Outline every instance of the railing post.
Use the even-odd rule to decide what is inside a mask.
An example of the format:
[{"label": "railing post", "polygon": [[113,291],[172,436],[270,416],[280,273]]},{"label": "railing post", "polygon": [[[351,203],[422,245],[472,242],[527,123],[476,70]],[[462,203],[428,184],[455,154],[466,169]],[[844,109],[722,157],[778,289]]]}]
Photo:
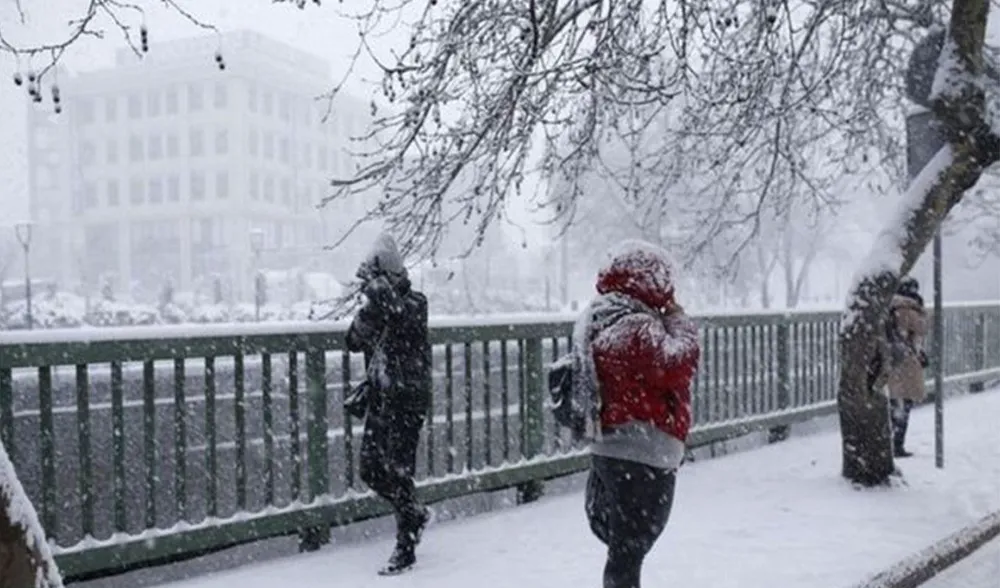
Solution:
[{"label": "railing post", "polygon": [[[973,346],[973,364],[976,371],[986,370],[986,316],[985,311],[977,314],[974,327]],[[985,385],[984,381],[975,381],[970,384],[969,392],[974,393],[983,392]]]},{"label": "railing post", "polygon": [[[541,338],[532,338],[525,341],[525,394],[523,399],[525,419],[525,444],[524,457],[529,460],[543,453],[544,439],[544,376],[542,342]],[[533,480],[517,486],[517,503],[522,504],[535,501],[542,496],[544,486],[541,480]]]},{"label": "railing post", "polygon": [[[309,347],[305,354],[309,407],[307,422],[307,444],[308,480],[310,500],[315,501],[328,492],[328,477],[327,400],[325,354],[324,349]],[[300,530],[300,551],[314,551],[330,541],[330,527],[327,523],[316,527],[312,527]]]},{"label": "railing post", "polygon": [[[787,409],[790,405],[791,393],[790,368],[790,319],[786,316],[782,323],[777,326],[776,342],[777,366],[777,401],[779,410]],[[781,425],[769,429],[768,442],[775,443],[787,439],[789,435],[789,425]]]}]

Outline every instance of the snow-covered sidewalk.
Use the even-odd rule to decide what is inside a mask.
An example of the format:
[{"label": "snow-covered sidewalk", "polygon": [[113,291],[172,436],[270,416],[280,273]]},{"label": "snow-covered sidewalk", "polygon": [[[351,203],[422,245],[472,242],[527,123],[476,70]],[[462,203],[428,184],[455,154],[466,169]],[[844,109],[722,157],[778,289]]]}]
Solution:
[{"label": "snow-covered sidewalk", "polygon": [[[900,462],[908,484],[902,488],[856,491],[839,477],[840,447],[836,431],[795,438],[777,445],[686,466],[680,474],[673,515],[665,533],[647,561],[643,582],[650,586],[708,586],[713,588],[848,587],[1000,507],[1000,390],[948,400],[945,413],[946,469],[936,470],[933,463],[933,410],[915,410],[909,436],[915,457]],[[374,574],[392,548],[389,536],[360,546],[336,547],[171,584],[171,588],[269,588],[282,585],[300,588],[339,586],[362,588],[392,584],[414,588],[542,586],[549,588],[580,588],[599,585],[604,549],[589,532],[583,513],[582,495],[578,493],[432,527],[425,536],[417,569],[402,577],[384,579]]]}]

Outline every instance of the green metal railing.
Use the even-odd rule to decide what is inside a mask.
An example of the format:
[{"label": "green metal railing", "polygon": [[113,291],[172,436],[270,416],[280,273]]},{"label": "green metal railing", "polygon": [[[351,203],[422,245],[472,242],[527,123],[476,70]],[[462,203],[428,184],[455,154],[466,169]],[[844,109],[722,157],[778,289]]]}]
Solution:
[{"label": "green metal railing", "polygon": [[[367,492],[358,477],[359,424],[342,410],[343,392],[363,374],[361,357],[343,352],[344,325],[278,322],[274,324],[153,327],[0,333],[0,435],[52,541],[64,575],[74,580],[185,558],[268,537],[298,533],[305,548],[316,548],[328,539],[329,528],[387,514],[387,506]],[[559,431],[545,406],[544,365],[569,349],[570,317],[545,316],[536,319],[493,317],[483,324],[437,319],[432,325],[435,388],[417,464],[421,491],[428,502],[513,487],[524,502],[538,497],[544,480],[585,470],[587,455]],[[695,425],[689,442],[695,447],[762,429],[776,430],[836,410],[838,312],[701,315],[702,362],[693,391]],[[1000,303],[951,305],[946,309],[944,370],[949,383],[976,386],[1000,375]]]}]

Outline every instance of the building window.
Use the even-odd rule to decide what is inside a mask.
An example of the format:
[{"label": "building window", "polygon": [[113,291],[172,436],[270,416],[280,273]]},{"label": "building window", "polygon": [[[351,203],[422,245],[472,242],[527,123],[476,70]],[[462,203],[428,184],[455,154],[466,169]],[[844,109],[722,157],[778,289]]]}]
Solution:
[{"label": "building window", "polygon": [[290,143],[288,138],[281,138],[280,143],[280,162],[287,164],[290,162]]},{"label": "building window", "polygon": [[89,141],[85,141],[80,144],[79,158],[80,156],[80,163],[84,165],[92,165],[96,159],[96,150],[93,143]]},{"label": "building window", "polygon": [[109,123],[117,120],[117,97],[106,97],[105,100],[105,121]]},{"label": "building window", "polygon": [[214,87],[214,93],[213,104],[216,109],[221,109],[226,107],[228,102],[228,89],[224,82],[217,82]]},{"label": "building window", "polygon": [[221,199],[227,199],[229,196],[229,180],[228,173],[223,171],[224,172],[217,172],[215,180],[215,184],[216,198]]},{"label": "building window", "polygon": [[201,86],[195,83],[188,84],[188,112],[196,112],[202,110],[204,106],[204,98]]},{"label": "building window", "polygon": [[132,205],[141,205],[145,199],[145,183],[140,179],[134,178],[130,180],[129,187],[129,198]]},{"label": "building window", "polygon": [[215,142],[216,154],[223,155],[228,153],[228,130],[221,130],[216,132],[215,138]]},{"label": "building window", "polygon": [[148,158],[151,160],[159,160],[163,155],[163,150],[162,137],[158,134],[149,136],[148,151]]},{"label": "building window", "polygon": [[264,181],[263,195],[263,199],[267,202],[273,202],[275,197],[274,190],[275,192],[275,181],[273,177],[267,176]]},{"label": "building window", "polygon": [[304,143],[301,147],[302,154],[302,158],[303,166],[307,169],[312,166],[312,146],[308,143]]},{"label": "building window", "polygon": [[156,91],[150,91],[147,97],[147,116],[152,117],[159,116],[161,111],[161,107],[160,94]]},{"label": "building window", "polygon": [[167,115],[176,115],[179,111],[179,98],[177,88],[171,88],[166,91],[165,98],[165,110]]},{"label": "building window", "polygon": [[259,176],[257,172],[250,172],[249,179],[249,194],[251,200],[260,200],[260,180]]},{"label": "building window", "polygon": [[248,151],[250,155],[256,157],[258,152],[259,133],[255,130],[250,130],[248,137]]},{"label": "building window", "polygon": [[189,137],[190,141],[189,152],[191,156],[198,156],[203,155],[204,151],[203,140],[203,132],[199,129],[191,129]]},{"label": "building window", "polygon": [[134,135],[130,137],[129,144],[130,161],[135,162],[139,162],[143,160],[143,143],[140,137]]},{"label": "building window", "polygon": [[178,138],[176,134],[168,134],[166,142],[166,150],[168,158],[175,158],[179,156],[179,143]]},{"label": "building window", "polygon": [[83,190],[84,190],[83,199],[84,208],[88,209],[97,207],[99,203],[97,187],[94,182],[85,182]]},{"label": "building window", "polygon": [[149,202],[153,204],[158,204],[163,202],[164,198],[162,180],[158,178],[149,179],[148,194]]},{"label": "building window", "polygon": [[327,146],[320,146],[318,150],[317,157],[317,168],[321,171],[325,171],[328,169],[327,164]]},{"label": "building window", "polygon": [[273,133],[269,132],[265,132],[264,136],[263,155],[266,160],[273,160],[274,158],[275,138]]},{"label": "building window", "polygon": [[258,111],[258,90],[256,84],[251,81],[248,85],[248,108],[250,112],[255,113]]},{"label": "building window", "polygon": [[302,119],[301,124],[306,127],[308,127],[313,124],[312,116],[313,106],[313,102],[310,100],[304,100],[301,104],[301,110]]},{"label": "building window", "polygon": [[120,202],[119,187],[118,181],[114,179],[107,180],[106,191],[106,197],[107,205],[113,207],[118,206]]},{"label": "building window", "polygon": [[139,119],[142,115],[142,104],[141,97],[137,94],[132,94],[128,96],[128,114],[130,119]]},{"label": "building window", "polygon": [[287,178],[283,178],[281,181],[281,198],[283,203],[288,206],[291,206],[292,202],[291,185],[291,181]]},{"label": "building window", "polygon": [[179,182],[179,178],[175,173],[167,177],[167,200],[174,202],[178,202],[180,198]]},{"label": "building window", "polygon": [[90,124],[95,121],[95,107],[93,98],[78,98],[75,103],[76,117],[77,121],[82,125]]},{"label": "building window", "polygon": [[273,113],[274,107],[273,103],[274,99],[272,92],[268,90],[264,90],[263,95],[263,114],[266,116],[271,116]]},{"label": "building window", "polygon": [[190,178],[190,200],[195,201],[200,201],[205,199],[205,177],[203,172],[197,171],[192,171]]},{"label": "building window", "polygon": [[106,160],[108,164],[113,164],[117,163],[118,159],[118,146],[117,141],[113,139],[108,139],[106,146]]},{"label": "building window", "polygon": [[302,208],[304,209],[309,207],[311,203],[312,199],[312,186],[308,184],[303,187],[302,192]]},{"label": "building window", "polygon": [[279,99],[279,116],[282,121],[289,121],[291,117],[291,113],[290,98],[287,94],[281,92]]},{"label": "building window", "polygon": [[192,226],[192,238],[196,244],[204,248],[211,248],[214,244],[214,239],[213,222],[211,218],[203,218],[197,220]]}]

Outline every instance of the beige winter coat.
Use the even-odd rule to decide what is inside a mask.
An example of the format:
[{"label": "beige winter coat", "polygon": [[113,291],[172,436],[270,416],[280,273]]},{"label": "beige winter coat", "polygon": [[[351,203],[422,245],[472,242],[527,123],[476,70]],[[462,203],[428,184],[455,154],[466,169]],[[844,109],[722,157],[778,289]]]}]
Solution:
[{"label": "beige winter coat", "polygon": [[895,355],[896,361],[891,362],[888,379],[889,397],[895,399],[909,399],[919,403],[926,398],[923,367],[920,362],[920,353],[924,351],[925,340],[928,330],[927,314],[918,302],[908,297],[895,295],[891,303],[891,311],[895,312],[898,340],[904,343],[895,354],[890,350],[890,356]]}]

